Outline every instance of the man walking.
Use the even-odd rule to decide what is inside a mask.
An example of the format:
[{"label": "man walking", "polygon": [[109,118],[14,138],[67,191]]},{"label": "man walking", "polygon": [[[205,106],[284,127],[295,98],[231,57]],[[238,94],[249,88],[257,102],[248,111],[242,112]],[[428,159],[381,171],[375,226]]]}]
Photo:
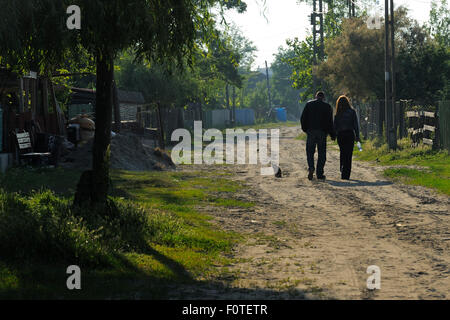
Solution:
[{"label": "man walking", "polygon": [[301,126],[303,131],[307,133],[306,151],[308,166],[308,179],[312,180],[315,169],[314,162],[314,157],[316,146],[317,144],[318,154],[318,158],[317,162],[316,175],[318,179],[325,180],[324,169],[326,158],[326,154],[327,136],[329,133],[333,141],[336,138],[333,123],[333,111],[331,105],[325,102],[324,103],[325,96],[323,92],[319,91],[316,95],[316,99],[308,102],[305,107],[301,116]]}]

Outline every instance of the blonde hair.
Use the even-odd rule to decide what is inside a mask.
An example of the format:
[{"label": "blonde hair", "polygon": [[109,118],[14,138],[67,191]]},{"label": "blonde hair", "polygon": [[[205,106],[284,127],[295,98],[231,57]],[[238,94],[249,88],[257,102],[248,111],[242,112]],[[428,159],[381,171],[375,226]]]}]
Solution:
[{"label": "blonde hair", "polygon": [[336,115],[340,114],[347,110],[348,109],[352,109],[349,98],[347,96],[343,95],[342,95],[337,99],[336,106]]}]

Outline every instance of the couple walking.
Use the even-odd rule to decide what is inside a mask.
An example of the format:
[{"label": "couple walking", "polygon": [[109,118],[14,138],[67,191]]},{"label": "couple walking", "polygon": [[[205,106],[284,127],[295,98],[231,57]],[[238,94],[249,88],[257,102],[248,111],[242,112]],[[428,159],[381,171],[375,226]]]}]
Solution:
[{"label": "couple walking", "polygon": [[[333,122],[333,110],[331,106],[324,101],[325,97],[324,92],[320,91],[316,95],[316,99],[308,102],[305,107],[301,116],[301,126],[303,131],[307,133],[306,149],[308,166],[308,179],[312,181],[315,170],[318,179],[325,179],[324,170],[326,159],[326,155],[327,135],[329,134],[332,140],[337,140],[340,150],[340,164],[341,178],[345,180],[349,180],[351,172],[353,150],[355,141],[360,141],[359,134],[359,127],[356,112],[352,107],[348,98],[344,94],[337,99],[334,120]],[[317,144],[318,158],[316,171],[314,164],[314,155]]]}]

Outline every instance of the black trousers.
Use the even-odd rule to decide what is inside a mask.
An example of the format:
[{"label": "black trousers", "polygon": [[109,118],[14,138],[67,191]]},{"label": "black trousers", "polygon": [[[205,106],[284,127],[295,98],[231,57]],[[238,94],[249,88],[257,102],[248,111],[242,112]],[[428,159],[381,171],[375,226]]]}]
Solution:
[{"label": "black trousers", "polygon": [[315,170],[314,161],[314,157],[315,151],[317,146],[318,155],[316,173],[317,177],[322,177],[324,174],[324,168],[326,160],[327,133],[323,131],[319,130],[310,130],[307,132],[306,151],[307,155],[307,159],[309,170],[313,171]]},{"label": "black trousers", "polygon": [[351,174],[352,160],[352,156],[354,147],[355,139],[355,135],[353,130],[349,131],[342,131],[337,134],[337,140],[340,150],[340,159],[341,179],[349,179]]}]

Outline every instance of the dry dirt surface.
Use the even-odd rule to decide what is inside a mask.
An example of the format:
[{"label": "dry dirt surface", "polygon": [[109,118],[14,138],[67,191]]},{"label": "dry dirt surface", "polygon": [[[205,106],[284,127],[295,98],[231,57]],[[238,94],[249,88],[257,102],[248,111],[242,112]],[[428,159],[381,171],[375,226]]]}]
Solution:
[{"label": "dry dirt surface", "polygon": [[[351,181],[340,180],[338,149],[333,145],[328,146],[325,170],[326,181],[308,180],[305,147],[305,141],[295,139],[301,132],[300,127],[288,127],[280,130],[280,166],[283,172],[283,178],[260,175],[260,165],[223,166],[224,170],[232,173],[232,177],[246,185],[243,190],[233,195],[234,198],[255,203],[254,207],[206,210],[222,228],[244,234],[246,239],[238,245],[233,252],[234,263],[223,268],[222,279],[215,279],[224,284],[221,290],[213,287],[184,291],[183,296],[192,299],[410,299],[450,299],[450,198],[425,188],[394,183],[382,176],[382,168],[354,160]],[[381,289],[369,290],[367,286],[367,267],[377,265],[381,272]],[[182,170],[221,170],[220,166],[191,166]]]}]

